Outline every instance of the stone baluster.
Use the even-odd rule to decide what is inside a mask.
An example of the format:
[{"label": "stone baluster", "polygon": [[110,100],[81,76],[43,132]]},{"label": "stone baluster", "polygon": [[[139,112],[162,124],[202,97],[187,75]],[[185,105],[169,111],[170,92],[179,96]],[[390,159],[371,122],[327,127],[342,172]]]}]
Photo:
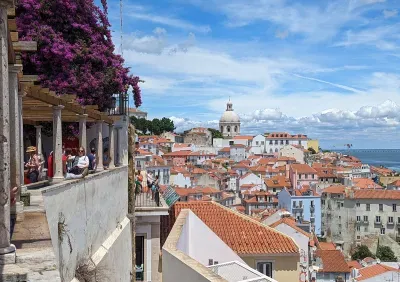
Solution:
[{"label": "stone baluster", "polygon": [[81,114],[83,115],[79,115],[79,146],[84,148],[86,153],[87,154],[88,154],[87,143],[87,128],[86,126],[88,114]]},{"label": "stone baluster", "polygon": [[102,171],[104,170],[103,163],[103,123],[105,123],[101,120],[99,121],[97,121],[97,166],[96,171]]},{"label": "stone baluster", "polygon": [[115,161],[114,154],[115,148],[114,131],[114,124],[109,124],[109,156],[111,160],[110,165],[109,163],[109,168],[111,169],[115,168]]}]

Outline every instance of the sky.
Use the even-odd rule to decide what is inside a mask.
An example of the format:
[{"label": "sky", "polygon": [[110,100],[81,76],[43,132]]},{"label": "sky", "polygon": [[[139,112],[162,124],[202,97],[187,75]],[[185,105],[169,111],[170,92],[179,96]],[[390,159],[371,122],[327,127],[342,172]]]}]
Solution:
[{"label": "sky", "polygon": [[[218,121],[226,107],[227,100],[231,99],[235,111],[241,118],[243,134],[254,135],[274,131],[306,134],[311,138],[319,139],[322,148],[344,148],[344,144],[353,144],[353,148],[400,148],[400,1],[388,0],[215,0],[123,0],[123,56],[132,73],[145,81],[141,85],[143,100],[142,110],[147,111],[150,118],[168,117],[173,119],[178,132],[196,126],[218,127]],[[120,1],[112,0],[108,2],[114,42],[120,53]]]}]

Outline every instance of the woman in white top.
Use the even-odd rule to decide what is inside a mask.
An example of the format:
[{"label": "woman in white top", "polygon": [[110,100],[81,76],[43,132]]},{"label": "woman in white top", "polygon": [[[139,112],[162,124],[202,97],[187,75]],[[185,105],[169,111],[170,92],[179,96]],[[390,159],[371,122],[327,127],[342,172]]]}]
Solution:
[{"label": "woman in white top", "polygon": [[68,160],[73,162],[73,166],[70,170],[69,173],[74,175],[78,175],[82,177],[86,176],[88,173],[89,159],[86,155],[85,153],[85,149],[82,147],[79,148],[78,156],[70,156]]}]

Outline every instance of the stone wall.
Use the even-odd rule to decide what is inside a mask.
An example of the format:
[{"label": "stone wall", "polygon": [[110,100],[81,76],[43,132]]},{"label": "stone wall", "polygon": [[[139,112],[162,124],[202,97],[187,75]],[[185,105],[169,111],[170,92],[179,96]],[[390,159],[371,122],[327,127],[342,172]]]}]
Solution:
[{"label": "stone wall", "polygon": [[85,263],[96,266],[97,274],[101,276],[111,276],[104,281],[130,281],[131,265],[131,239],[130,220],[126,217],[128,210],[128,171],[126,166],[109,171],[105,171],[88,176],[84,179],[69,181],[51,186],[42,192],[53,247],[57,262],[57,267],[60,271],[62,281],[71,281],[75,276],[75,271],[80,264]]}]

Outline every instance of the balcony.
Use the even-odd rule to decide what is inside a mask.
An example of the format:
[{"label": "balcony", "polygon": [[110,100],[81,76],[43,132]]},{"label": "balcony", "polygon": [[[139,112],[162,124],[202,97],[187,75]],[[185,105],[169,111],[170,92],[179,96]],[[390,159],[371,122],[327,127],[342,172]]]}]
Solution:
[{"label": "balcony", "polygon": [[168,215],[168,210],[169,208],[164,199],[160,193],[154,195],[154,199],[152,199],[152,197],[151,193],[138,193],[137,195],[136,193],[135,206],[135,212],[136,216],[145,216],[164,215]]},{"label": "balcony", "polygon": [[391,222],[389,221],[388,220],[387,225],[391,226],[395,224],[394,223],[392,220]]},{"label": "balcony", "polygon": [[298,212],[302,212],[303,210],[303,206],[299,206],[297,205],[292,207],[292,212],[294,213]]},{"label": "balcony", "polygon": [[374,223],[376,225],[381,225],[384,224],[380,221],[375,220]]}]

